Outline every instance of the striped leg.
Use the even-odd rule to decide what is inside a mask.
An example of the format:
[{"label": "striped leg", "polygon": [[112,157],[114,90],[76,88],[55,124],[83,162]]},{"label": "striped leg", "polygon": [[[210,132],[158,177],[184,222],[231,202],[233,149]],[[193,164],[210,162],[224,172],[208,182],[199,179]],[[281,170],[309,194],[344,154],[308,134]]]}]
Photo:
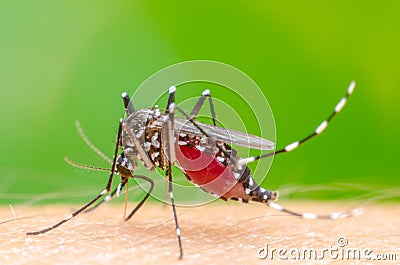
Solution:
[{"label": "striped leg", "polygon": [[304,143],[314,137],[322,133],[327,127],[329,123],[342,109],[353,92],[355,87],[355,83],[356,82],[352,81],[349,86],[346,94],[338,103],[335,107],[334,110],[327,119],[320,124],[313,133],[299,141],[294,142],[288,145],[282,149],[280,149],[271,153],[264,154],[259,156],[254,156],[238,160],[237,163],[239,165],[244,165],[260,159],[276,155],[277,154],[284,153],[292,151],[297,148]]},{"label": "striped leg", "polygon": [[[167,110],[167,114],[171,112],[172,111],[178,110],[180,113],[184,115],[187,120],[191,123],[206,137],[210,137],[201,127],[194,119],[195,119],[198,112],[200,108],[204,101],[205,97],[209,97],[210,101],[210,107],[212,115],[214,125],[216,125],[216,118],[214,108],[209,90],[205,90],[202,94],[201,98],[199,100],[192,111],[191,115],[189,115],[183,110],[175,104],[175,97],[176,87],[172,85],[169,89],[169,96]],[[221,145],[217,144],[217,148],[227,157],[230,157],[231,162],[236,163],[236,161],[235,157],[228,153]],[[170,114],[170,119],[173,124],[173,118],[171,120],[171,115]]]},{"label": "striped leg", "polygon": [[[166,113],[168,114],[175,111],[175,109],[182,113],[188,121],[194,125],[205,137],[210,137],[201,127],[195,120],[196,117],[206,97],[209,97],[210,110],[211,112],[214,126],[216,126],[216,116],[210,92],[208,89],[204,91],[192,111],[190,115],[189,115],[183,110],[175,104],[175,99],[176,87],[172,85],[169,89],[169,96],[167,109]],[[232,162],[236,162],[236,159],[232,156],[221,146],[217,144],[218,149],[226,155],[226,157],[231,157]],[[169,115],[169,120],[172,124],[172,133],[173,131],[173,121],[174,115]],[[170,158],[175,158],[174,152],[172,152]],[[169,142],[173,143],[174,141],[172,139]],[[173,159],[172,162],[173,163],[176,159]]]},{"label": "striped leg", "polygon": [[[271,153],[266,154],[259,156],[255,156],[238,160],[237,164],[241,166],[254,161],[260,159],[278,154],[292,151],[305,142],[316,136],[320,134],[325,130],[329,123],[342,109],[353,92],[355,87],[355,82],[353,81],[350,85],[345,96],[339,102],[336,106],[333,112],[328,118],[328,119],[322,122],[313,133],[299,141],[293,143],[288,145],[284,148]],[[357,208],[347,212],[339,212],[326,215],[321,215],[314,213],[301,213],[292,211],[285,208],[279,204],[270,200],[265,203],[272,208],[289,214],[295,216],[306,219],[338,219],[357,215],[361,213],[361,209]]]},{"label": "striped leg", "polygon": [[175,98],[176,88],[175,86],[171,86],[169,89],[169,96],[166,108],[166,112],[168,115],[170,107],[173,102],[175,105]]},{"label": "striped leg", "polygon": [[[89,147],[90,148],[97,154],[105,160],[111,164],[112,164],[113,161],[111,160],[92,143],[84,132],[81,126],[79,121],[76,121],[75,123],[79,134],[81,137]],[[78,163],[72,160],[67,157],[64,157],[65,161],[71,165],[75,167],[92,170],[105,171],[110,171],[110,169],[88,165]],[[89,212],[95,209],[102,204],[106,202],[107,202],[113,198],[117,190],[116,188],[111,194],[107,196],[99,203],[85,210],[84,213]]]},{"label": "striped leg", "polygon": [[68,221],[83,211],[95,202],[100,198],[105,195],[108,191],[109,190],[105,189],[91,201],[76,211],[69,215],[61,221],[47,228],[37,231],[32,232],[28,232],[25,234],[30,235],[36,235],[45,233],[54,229]]},{"label": "striped leg", "polygon": [[[190,115],[190,119],[195,120],[204,102],[207,97],[209,98],[209,102],[210,110],[212,117],[214,127],[215,126],[217,126],[215,109],[214,106],[212,98],[209,89],[205,89],[202,93],[196,104],[192,110]],[[169,97],[167,106],[166,111],[167,109],[166,113],[169,113],[169,108],[171,104],[171,103],[175,103],[175,99],[176,87],[172,85],[169,89]]]},{"label": "striped leg", "polygon": [[[112,199],[117,195],[118,198],[120,196],[119,195],[124,186],[127,184],[127,180],[123,179],[119,185],[108,195],[103,198],[103,200],[91,207],[90,207],[84,211],[84,213],[91,212],[104,203],[106,203]],[[91,170],[104,171],[110,172],[110,169],[99,167],[88,165],[78,163],[66,157],[65,156],[65,161],[71,165],[75,167]]]},{"label": "striped leg", "polygon": [[[81,126],[79,121],[75,122],[78,132],[81,137],[90,148],[97,154],[112,165],[112,161],[92,143],[84,132]],[[110,169],[88,165],[82,164],[74,161],[67,157],[64,157],[64,160],[71,165],[75,167],[84,169],[110,172]],[[107,196],[100,202],[93,206],[85,210],[84,213],[92,211],[102,204],[107,202],[111,200],[115,195],[119,188],[119,192],[125,185],[126,181],[120,183],[117,188],[116,188]],[[125,104],[128,104],[128,106],[125,106],[127,111],[134,111],[132,104],[129,98],[125,92],[122,95]]]},{"label": "striped leg", "polygon": [[115,170],[118,153],[119,147],[120,139],[122,135],[122,124],[120,123],[118,131],[116,145],[112,167],[109,179],[106,186],[104,190],[96,196],[96,197],[86,204],[59,222],[47,228],[38,231],[30,232],[25,233],[28,235],[36,235],[45,233],[54,229],[68,221],[89,207],[102,197],[107,193],[110,191]]},{"label": "striped leg", "polygon": [[135,110],[131,101],[130,98],[126,92],[123,92],[122,95],[121,94],[123,100],[127,116],[128,116],[134,113],[135,111]]},{"label": "striped leg", "polygon": [[295,216],[306,219],[328,219],[332,220],[344,218],[358,215],[362,213],[362,209],[360,208],[356,208],[346,212],[337,212],[330,214],[324,215],[313,213],[300,213],[289,210],[285,208],[276,202],[269,201],[268,200],[267,205],[272,208],[289,214]]},{"label": "striped leg", "polygon": [[128,182],[123,180],[109,195],[105,196],[103,200],[91,207],[85,210],[84,213],[90,212],[94,210],[101,205],[108,202],[115,197],[115,195],[119,196],[119,194],[123,188],[127,183]]},{"label": "striped leg", "polygon": [[[85,213],[94,210],[101,205],[109,201],[115,197],[116,194],[118,198],[121,191],[127,183],[128,179],[123,178],[120,184],[107,196],[100,202],[84,211]],[[136,111],[135,110],[132,103],[130,98],[126,92],[123,92],[121,96],[122,97],[127,117],[132,114]],[[92,144],[88,138],[84,133],[78,121],[77,124],[78,131],[81,136],[91,149],[104,158],[106,156]],[[76,167],[95,170],[110,171],[107,169],[79,164],[67,158],[64,158],[67,162]],[[126,172],[129,172],[129,169],[124,167],[126,170]],[[133,177],[131,173],[129,177]],[[121,169],[123,167],[120,165]]]},{"label": "striped leg", "polygon": [[179,225],[177,216],[175,203],[173,193],[172,178],[171,169],[172,165],[170,162],[168,163],[167,174],[169,183],[168,184],[168,189],[174,216],[176,233],[178,240],[180,254],[179,259],[182,259],[183,257],[183,251],[181,239],[181,233]]},{"label": "striped leg", "polygon": [[[201,134],[202,134],[206,137],[211,138],[213,138],[208,135],[208,133],[204,131],[202,127],[192,118],[183,110],[179,107],[175,105],[174,104],[174,109],[178,110],[181,114],[185,116],[185,118],[197,128]],[[226,150],[221,145],[217,143],[216,146],[218,148],[220,152],[224,153],[225,157],[229,157],[231,163],[237,163],[237,161],[235,157],[232,152],[231,154]]]},{"label": "striped leg", "polygon": [[209,88],[208,90],[207,88],[206,90],[202,92],[202,94],[192,111],[190,115],[190,116],[192,119],[196,119],[197,116],[200,110],[200,109],[204,103],[204,102],[207,96],[209,100],[210,111],[212,116],[212,118],[214,127],[215,126],[217,126],[215,109],[214,106],[210,92]]},{"label": "striped leg", "polygon": [[138,179],[142,179],[146,181],[150,184],[150,188],[147,192],[145,196],[134,209],[128,216],[129,217],[126,217],[125,221],[128,221],[141,207],[149,197],[151,194],[154,188],[154,181],[150,178],[145,176],[139,175],[133,175],[132,178]]},{"label": "striped leg", "polygon": [[169,90],[169,95],[168,104],[166,112],[167,115],[168,113],[168,118],[165,122],[162,129],[163,131],[161,138],[162,136],[162,142],[169,143],[164,146],[164,148],[166,148],[165,152],[167,156],[169,161],[173,165],[176,161],[175,147],[174,142],[175,142],[174,135],[174,121],[176,104],[175,103],[175,96],[176,88],[172,85]]},{"label": "striped leg", "polygon": [[162,136],[166,144],[166,153],[168,157],[168,165],[166,173],[168,178],[168,184],[167,191],[169,195],[172,207],[174,217],[176,233],[178,240],[179,250],[180,252],[179,259],[182,259],[183,255],[183,251],[181,239],[181,234],[178,221],[176,210],[175,202],[173,194],[173,189],[172,176],[171,169],[173,164],[176,160],[174,145],[174,118],[176,105],[175,104],[175,97],[176,87],[172,85],[169,89],[169,96],[167,108],[166,113],[168,114],[168,118],[165,123],[163,129],[164,132]]}]

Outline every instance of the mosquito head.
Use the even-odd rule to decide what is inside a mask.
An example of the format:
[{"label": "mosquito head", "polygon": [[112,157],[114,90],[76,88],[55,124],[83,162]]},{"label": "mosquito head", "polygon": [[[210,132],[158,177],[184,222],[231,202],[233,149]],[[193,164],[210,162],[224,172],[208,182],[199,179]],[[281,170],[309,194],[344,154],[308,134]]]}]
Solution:
[{"label": "mosquito head", "polygon": [[132,174],[130,170],[133,170],[133,166],[130,160],[126,158],[124,154],[122,152],[122,154],[118,156],[116,164],[116,171],[121,177],[122,178],[129,178]]}]

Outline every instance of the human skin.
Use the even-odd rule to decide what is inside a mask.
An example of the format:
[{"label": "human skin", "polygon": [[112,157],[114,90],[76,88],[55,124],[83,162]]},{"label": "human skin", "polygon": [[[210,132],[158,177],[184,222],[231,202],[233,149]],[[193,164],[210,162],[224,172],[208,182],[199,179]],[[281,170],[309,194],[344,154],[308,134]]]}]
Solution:
[{"label": "human skin", "polygon": [[[259,259],[258,252],[268,244],[269,249],[314,248],[319,250],[337,246],[337,238],[344,237],[348,242],[347,248],[370,249],[374,252],[397,253],[398,263],[400,259],[400,236],[399,232],[400,222],[400,207],[396,204],[376,204],[365,206],[363,215],[337,220],[307,220],[289,216],[260,204],[243,204],[232,202],[227,203],[221,202],[193,208],[178,208],[178,216],[182,234],[183,260],[178,260],[179,253],[171,207],[156,203],[148,203],[128,222],[123,221],[123,204],[104,205],[89,213],[79,215],[63,225],[47,233],[36,236],[27,236],[26,232],[41,229],[58,221],[72,212],[77,206],[66,205],[26,206],[13,205],[14,215],[8,206],[0,206],[0,264],[262,264],[291,263],[302,264],[307,261],[281,260],[275,253],[274,259]],[[288,208],[306,212],[329,213],[343,208],[342,202],[301,202],[285,201]],[[339,263],[344,260],[332,260],[326,252],[324,259],[318,262]],[[361,259],[361,264],[366,264],[371,261]],[[387,261],[389,265],[397,263]]]}]

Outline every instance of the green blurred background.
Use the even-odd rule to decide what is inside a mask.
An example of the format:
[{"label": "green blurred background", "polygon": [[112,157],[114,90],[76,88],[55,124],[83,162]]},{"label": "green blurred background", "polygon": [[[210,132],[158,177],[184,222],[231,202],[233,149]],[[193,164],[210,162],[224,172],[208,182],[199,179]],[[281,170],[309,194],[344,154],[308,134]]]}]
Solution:
[{"label": "green blurred background", "polygon": [[[150,75],[163,68],[182,61],[202,59],[219,61],[234,66],[247,74],[261,87],[274,113],[277,131],[277,146],[281,147],[310,133],[329,113],[346,90],[350,80],[357,80],[357,88],[348,105],[323,135],[292,153],[276,157],[263,187],[287,190],[286,197],[294,198],[309,187],[322,190],[305,196],[303,198],[357,198],[370,190],[389,192],[392,199],[398,194],[400,181],[398,156],[400,127],[399,120],[399,93],[400,1],[203,1],[199,2],[183,1],[36,1],[1,1],[0,6],[0,106],[1,110],[0,155],[0,203],[73,202],[84,202],[103,188],[108,174],[72,168],[63,160],[64,156],[92,165],[105,166],[104,162],[89,150],[76,131],[74,121],[79,120],[92,141],[109,156],[113,154],[117,120],[124,115],[120,95],[124,90],[131,94]],[[329,189],[340,190],[331,195]]]}]

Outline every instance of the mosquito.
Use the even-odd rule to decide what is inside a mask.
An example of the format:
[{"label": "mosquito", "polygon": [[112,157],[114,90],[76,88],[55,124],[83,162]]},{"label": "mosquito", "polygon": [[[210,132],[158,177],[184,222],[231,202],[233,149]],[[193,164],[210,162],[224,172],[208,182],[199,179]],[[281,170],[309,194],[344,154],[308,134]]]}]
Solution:
[{"label": "mosquito", "polygon": [[[171,168],[176,165],[180,168],[189,181],[199,186],[203,190],[216,196],[223,200],[234,200],[246,203],[253,201],[261,203],[288,214],[307,219],[336,219],[355,215],[355,211],[334,213],[326,215],[320,215],[313,213],[300,213],[289,210],[275,202],[278,198],[278,192],[259,187],[246,164],[271,156],[292,151],[307,141],[320,134],[325,130],[330,122],[344,107],[355,88],[355,82],[351,81],[346,94],[336,105],[333,112],[312,133],[300,140],[287,145],[281,149],[275,150],[274,142],[260,137],[233,130],[225,129],[218,126],[213,101],[209,89],[204,91],[189,114],[175,104],[176,87],[171,85],[165,113],[161,113],[159,106],[136,110],[126,92],[122,94],[126,115],[126,119],[120,119],[119,123],[113,160],[110,160],[94,147],[82,132],[83,138],[91,148],[106,159],[112,164],[108,181],[105,188],[92,200],[62,220],[42,230],[27,233],[27,235],[36,235],[46,233],[63,224],[84,211],[90,211],[119,194],[124,186],[128,184],[129,179],[142,179],[151,185],[144,197],[128,215],[123,217],[126,221],[130,219],[148,199],[154,188],[154,181],[149,177],[133,174],[140,160],[146,168],[152,171],[157,167],[165,171],[168,182],[167,190],[171,201],[179,250],[179,259],[183,258],[183,252],[180,229],[177,216],[173,192]],[[243,146],[260,150],[270,150],[270,152],[260,155],[241,158],[230,145]],[[207,97],[212,118],[212,125],[196,121],[199,112]],[[111,192],[112,183],[114,175],[120,175],[121,183]],[[180,112],[184,118],[175,117],[175,112]],[[93,169],[102,169],[89,166],[82,166]],[[68,161],[77,166],[81,165],[74,162]],[[104,199],[95,204],[100,198]]]}]

